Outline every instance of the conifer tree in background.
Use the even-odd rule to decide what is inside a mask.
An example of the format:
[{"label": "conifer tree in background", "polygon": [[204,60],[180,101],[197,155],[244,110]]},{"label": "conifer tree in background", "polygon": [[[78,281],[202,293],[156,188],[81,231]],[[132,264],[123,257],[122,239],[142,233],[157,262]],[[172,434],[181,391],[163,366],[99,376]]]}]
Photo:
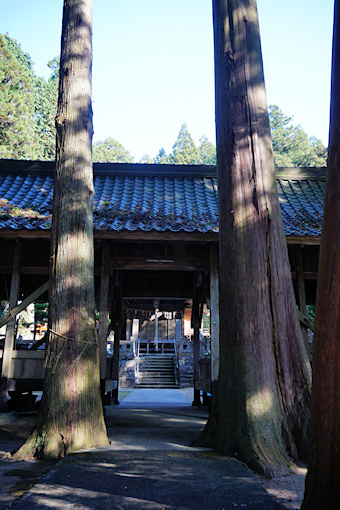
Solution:
[{"label": "conifer tree in background", "polygon": [[139,163],[144,164],[153,164],[154,162],[154,161],[149,154],[144,154],[140,160],[139,159]]},{"label": "conifer tree in background", "polygon": [[301,126],[293,126],[291,117],[286,116],[276,105],[269,105],[269,117],[275,164],[276,166],[287,167],[300,167],[307,166],[318,167],[327,166],[327,150],[324,146],[321,141],[314,137],[309,138]]},{"label": "conifer tree in background", "polygon": [[181,165],[190,164],[194,164],[198,157],[198,150],[191,135],[188,130],[187,125],[184,123],[181,127],[173,148],[172,154],[169,161],[173,164],[183,164]]},{"label": "conifer tree in background", "polygon": [[202,165],[216,165],[216,148],[212,142],[208,140],[208,138],[204,135],[199,139],[198,155],[196,159],[195,164]]},{"label": "conifer tree in background", "polygon": [[170,164],[170,156],[167,155],[164,148],[162,146],[158,153],[153,160],[154,163],[157,164]]},{"label": "conifer tree in background", "polygon": [[[47,81],[34,73],[31,57],[23,51],[18,43],[7,35],[0,35],[0,158],[53,160],[55,153],[55,119],[57,108],[59,65],[59,58],[54,58],[47,64],[52,73]],[[270,105],[269,116],[273,146],[275,166],[326,166],[326,149],[320,140],[314,137],[308,137],[303,128],[292,124],[292,117],[288,117],[275,105]],[[182,124],[171,154],[167,155],[163,147],[154,158],[143,156],[140,162],[146,163],[216,165],[216,147],[203,134],[197,147],[186,125]],[[134,157],[115,138],[109,137],[102,141],[98,141],[93,145],[93,162],[134,162]]]},{"label": "conifer tree in background", "polygon": [[53,160],[55,153],[55,118],[57,110],[57,104],[59,61],[54,59],[48,63],[52,73],[48,81],[35,75],[31,57],[23,51],[16,41],[7,35],[0,35],[0,158],[23,159]]},{"label": "conifer tree in background", "polygon": [[23,52],[17,43],[6,35],[0,35],[0,157],[12,159],[35,159],[35,141],[34,124],[35,120],[34,89],[34,82],[32,68],[32,62],[29,56]]},{"label": "conifer tree in background", "polygon": [[121,143],[116,140],[112,138],[107,138],[103,141],[100,141],[93,144],[93,153],[92,157],[94,162],[124,163],[130,163],[134,162],[134,158],[131,155],[129,151],[125,149]]},{"label": "conifer tree in background", "polygon": [[36,158],[40,160],[47,160],[52,161],[55,157],[55,141],[56,137],[55,124],[55,119],[57,111],[58,84],[59,82],[59,69],[60,65],[59,58],[55,58],[48,62],[48,66],[51,70],[51,74],[47,82],[44,78],[36,78],[35,99],[35,124],[36,146]]}]

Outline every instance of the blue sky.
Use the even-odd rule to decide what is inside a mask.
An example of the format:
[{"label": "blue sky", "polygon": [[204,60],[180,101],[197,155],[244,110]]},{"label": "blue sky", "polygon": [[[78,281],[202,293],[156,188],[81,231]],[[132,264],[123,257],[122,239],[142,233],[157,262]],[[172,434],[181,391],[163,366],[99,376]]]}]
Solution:
[{"label": "blue sky", "polygon": [[[111,136],[119,141],[138,159],[145,153],[155,156],[162,145],[169,153],[182,123],[186,123],[196,142],[204,133],[213,142],[215,137],[214,111],[213,45],[211,0],[94,0],[93,44],[94,48],[93,81],[94,141]],[[268,104],[276,104],[288,115],[294,117],[294,123],[301,124],[308,134],[319,138],[327,145],[328,137],[333,0],[258,0],[258,6]],[[47,78],[50,72],[46,65],[52,57],[59,55],[63,0],[0,0],[0,33],[7,33],[19,42],[23,50],[31,55],[36,73]]]}]

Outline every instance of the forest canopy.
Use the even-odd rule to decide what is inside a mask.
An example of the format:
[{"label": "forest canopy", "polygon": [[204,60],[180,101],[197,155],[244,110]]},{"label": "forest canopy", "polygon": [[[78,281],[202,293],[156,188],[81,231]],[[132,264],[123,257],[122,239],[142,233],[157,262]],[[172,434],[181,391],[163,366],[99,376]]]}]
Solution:
[{"label": "forest canopy", "polygon": [[[20,45],[6,34],[0,34],[0,158],[36,160],[53,160],[55,155],[55,118],[57,110],[57,103],[59,72],[59,58],[54,58],[47,64],[51,71],[50,77],[46,80],[35,74],[31,57],[21,49]],[[327,166],[327,149],[318,138],[308,136],[301,126],[293,124],[293,117],[286,116],[277,105],[270,105],[269,115],[275,164],[279,166],[293,167],[298,166]],[[138,163],[216,165],[216,146],[203,134],[197,147],[185,123],[181,127],[170,153],[166,154],[163,146],[154,157],[147,154],[143,155]],[[108,134],[107,139],[93,143],[93,162],[135,162],[133,155],[115,138]]]}]

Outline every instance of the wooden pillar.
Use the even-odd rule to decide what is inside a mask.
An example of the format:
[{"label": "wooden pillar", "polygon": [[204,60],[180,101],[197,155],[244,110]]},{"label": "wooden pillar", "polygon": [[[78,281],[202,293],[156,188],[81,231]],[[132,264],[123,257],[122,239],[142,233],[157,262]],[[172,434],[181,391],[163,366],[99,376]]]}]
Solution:
[{"label": "wooden pillar", "polygon": [[193,339],[194,345],[193,353],[194,355],[194,399],[192,403],[193,406],[199,406],[201,405],[200,394],[200,389],[196,389],[196,383],[199,379],[199,368],[200,350],[199,329],[199,325],[195,322],[194,329]]},{"label": "wooden pillar", "polygon": [[199,380],[199,370],[200,348],[200,344],[199,331],[201,323],[200,303],[197,297],[197,288],[193,299],[192,309],[192,313],[191,326],[194,330],[193,335],[193,340],[194,344],[193,348],[194,362],[194,399],[192,403],[193,406],[201,406],[200,393],[200,389],[196,388],[196,384]]},{"label": "wooden pillar", "polygon": [[129,316],[126,320],[126,340],[129,341],[131,340],[132,334],[132,321]]},{"label": "wooden pillar", "polygon": [[[296,255],[297,273],[296,271],[297,277],[298,299],[298,307],[301,312],[306,316],[307,315],[306,306],[306,298],[304,276],[303,261],[302,250],[302,246],[296,246],[295,251]],[[300,323],[302,331],[303,340],[305,345],[308,356],[309,358],[309,352],[308,331],[306,326],[301,321]]]},{"label": "wooden pillar", "polygon": [[155,300],[155,305],[154,303],[155,311],[155,349],[157,353],[158,351],[158,310],[159,304],[158,300]]},{"label": "wooden pillar", "polygon": [[210,250],[210,324],[211,346],[211,384],[212,400],[216,396],[219,371],[219,284],[218,261],[218,245],[211,245]]},{"label": "wooden pillar", "polygon": [[131,338],[133,342],[133,351],[135,357],[137,354],[137,346],[139,334],[139,325],[140,327],[139,319],[132,319],[132,334]]},{"label": "wooden pillar", "polygon": [[119,368],[120,346],[121,335],[122,321],[122,296],[121,279],[121,275],[117,270],[116,276],[112,309],[111,310],[111,319],[113,324],[114,332],[114,345],[113,368],[113,373],[116,374],[117,380],[117,386],[112,392],[114,404],[118,405],[119,403],[118,395],[119,385]]},{"label": "wooden pillar", "polygon": [[176,334],[175,339],[176,345],[177,355],[179,355],[181,343],[182,335],[182,319],[177,319],[177,318],[175,319],[176,323],[176,328],[175,330]]},{"label": "wooden pillar", "polygon": [[122,311],[121,315],[122,319],[121,326],[121,340],[127,340],[127,309],[122,307],[122,299],[121,301]]},{"label": "wooden pillar", "polygon": [[107,242],[102,249],[101,271],[100,292],[99,317],[98,339],[99,347],[100,373],[101,387],[102,399],[104,399],[105,391],[106,368],[107,349],[108,317],[109,317],[108,310],[109,289],[110,279],[110,246]]},{"label": "wooden pillar", "polygon": [[[12,353],[14,348],[15,336],[15,331],[16,321],[12,320],[7,324],[3,354],[1,379],[0,392],[0,411],[2,412],[7,411],[8,401],[8,385],[11,375]],[[11,284],[9,306],[11,311],[16,306],[19,297],[20,285],[20,267],[21,247],[22,243],[20,239],[16,239],[15,246],[13,263]]]},{"label": "wooden pillar", "polygon": [[113,398],[114,404],[119,405],[118,391],[119,389],[119,363],[120,351],[121,329],[121,321],[117,321],[115,324],[114,333],[114,358],[113,356],[114,371],[117,375],[117,386],[113,391]]}]

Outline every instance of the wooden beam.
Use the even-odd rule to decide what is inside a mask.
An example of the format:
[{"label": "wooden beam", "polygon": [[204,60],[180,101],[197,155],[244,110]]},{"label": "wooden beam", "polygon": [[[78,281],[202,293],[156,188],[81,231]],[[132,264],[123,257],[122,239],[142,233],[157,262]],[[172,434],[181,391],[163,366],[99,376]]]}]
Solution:
[{"label": "wooden beam", "polygon": [[297,313],[299,321],[301,322],[308,328],[313,332],[314,332],[315,328],[315,323],[299,310],[297,310]]},{"label": "wooden beam", "polygon": [[155,326],[154,340],[155,344],[155,349],[157,353],[158,351],[158,330],[159,324],[158,322],[159,300],[156,299],[154,302],[154,308],[155,322],[154,326]]},{"label": "wooden beam", "polygon": [[11,376],[12,354],[14,349],[15,335],[15,314],[13,312],[18,300],[20,288],[20,263],[22,243],[20,239],[16,239],[15,246],[14,255],[9,304],[10,310],[12,310],[12,320],[6,322],[7,324],[3,354],[1,377],[0,408],[3,411],[7,409],[8,395],[8,384]]},{"label": "wooden beam", "polygon": [[30,230],[26,229],[18,230],[10,229],[8,230],[1,230],[1,238],[12,239],[18,239],[16,238],[25,239],[32,239],[36,240],[41,239],[50,239],[51,235],[51,231],[49,230]]},{"label": "wooden beam", "polygon": [[108,320],[109,316],[108,307],[109,290],[110,278],[110,245],[106,243],[102,248],[101,269],[100,294],[99,315],[98,341],[99,343],[100,373],[100,379],[103,380],[106,378],[106,350],[108,326]]},{"label": "wooden beam", "polygon": [[49,281],[47,281],[33,292],[18,305],[12,308],[10,307],[11,311],[6,313],[0,320],[0,328],[10,322],[15,320],[13,317],[22,311],[30,304],[43,294],[49,289]]},{"label": "wooden beam", "polygon": [[210,325],[211,347],[211,381],[212,399],[216,396],[218,376],[219,372],[219,285],[218,262],[218,250],[216,245],[210,247]]},{"label": "wooden beam", "polygon": [[196,388],[196,384],[199,380],[199,370],[200,348],[200,344],[199,331],[201,324],[202,314],[202,310],[203,306],[201,305],[202,289],[202,277],[200,273],[197,273],[196,276],[193,290],[192,307],[191,322],[191,326],[193,329],[193,338],[194,346],[193,344],[194,366],[194,399],[192,403],[193,406],[201,406],[200,394],[200,390]]},{"label": "wooden beam", "polygon": [[110,267],[111,269],[130,270],[171,270],[194,271],[207,271],[209,268],[209,260],[204,258],[194,258],[190,257],[184,258],[158,258],[152,257],[148,258],[142,257],[128,257],[126,258],[116,257],[111,259]]},{"label": "wooden beam", "polygon": [[327,167],[276,167],[275,170],[276,179],[291,180],[295,180],[299,179],[304,180],[309,180],[326,181]]},{"label": "wooden beam", "polygon": [[[297,269],[297,279],[298,299],[298,303],[299,311],[306,317],[306,298],[304,278],[302,247],[300,246],[296,246],[295,249]],[[303,339],[308,356],[309,356],[309,351],[308,332],[306,327],[304,323],[302,323],[301,327]]]},{"label": "wooden beam", "polygon": [[136,298],[144,299],[175,299],[189,299],[192,297],[190,292],[186,289],[181,289],[174,291],[169,291],[166,289],[149,290],[141,289],[137,289],[133,292],[128,288],[128,292],[124,293],[123,298],[126,299],[138,299]]},{"label": "wooden beam", "polygon": [[113,367],[113,371],[117,376],[117,387],[112,391],[113,396],[114,404],[119,404],[118,394],[119,380],[119,367],[120,345],[121,336],[122,320],[122,278],[121,273],[117,271],[115,284],[113,300],[113,304],[111,308],[111,319],[113,324],[114,330],[114,346]]},{"label": "wooden beam", "polygon": [[[200,242],[218,242],[218,232],[206,234],[196,233],[190,233],[176,232],[172,233],[158,232],[122,232],[108,231],[104,232],[94,230],[94,238],[100,240],[106,240],[110,239],[115,240],[124,240],[133,241],[137,240],[148,241],[186,241],[191,242],[195,241]],[[32,239],[50,239],[51,235],[50,230],[41,231],[41,229],[37,231],[24,229],[19,231],[10,230],[1,230],[1,238],[11,239],[15,238]],[[313,237],[303,236],[299,237],[293,236],[286,236],[286,242],[290,245],[320,245],[321,241],[321,236],[317,237]]]},{"label": "wooden beam", "polygon": [[[35,266],[21,266],[20,272],[23,276],[23,274],[44,275],[48,275],[49,273],[49,267]],[[3,274],[11,274],[13,269],[12,266],[0,266],[0,273]]]},{"label": "wooden beam", "polygon": [[194,232],[190,233],[180,232],[153,232],[131,231],[127,232],[123,231],[118,232],[112,231],[98,231],[94,230],[94,238],[106,239],[134,241],[138,240],[143,241],[167,241],[210,242],[218,242],[218,232],[203,234],[205,233]]},{"label": "wooden beam", "polygon": [[200,394],[200,390],[196,388],[196,384],[199,380],[199,368],[200,350],[199,327],[200,326],[195,322],[193,336],[193,340],[194,346],[193,344],[194,366],[194,399],[192,403],[193,406],[201,406]]},{"label": "wooden beam", "polygon": [[321,243],[321,236],[317,237],[312,237],[304,236],[298,237],[290,236],[286,236],[286,241],[288,245],[320,245]]},{"label": "wooden beam", "polygon": [[[318,278],[318,272],[308,272],[304,271],[304,280],[317,280]],[[292,271],[292,278],[295,279],[297,278],[297,273],[296,271]]]},{"label": "wooden beam", "polygon": [[[100,231],[94,230],[94,238],[104,240],[123,240],[134,241],[138,240],[145,241],[172,241],[205,242],[218,242],[218,232],[203,233],[195,232],[190,233],[182,232],[145,232],[137,231],[133,232],[119,231]],[[1,238],[14,239],[12,238],[35,239],[51,239],[51,230],[33,230],[23,229],[18,231],[11,229],[7,230],[1,230]],[[320,241],[315,243],[320,245]]]}]

